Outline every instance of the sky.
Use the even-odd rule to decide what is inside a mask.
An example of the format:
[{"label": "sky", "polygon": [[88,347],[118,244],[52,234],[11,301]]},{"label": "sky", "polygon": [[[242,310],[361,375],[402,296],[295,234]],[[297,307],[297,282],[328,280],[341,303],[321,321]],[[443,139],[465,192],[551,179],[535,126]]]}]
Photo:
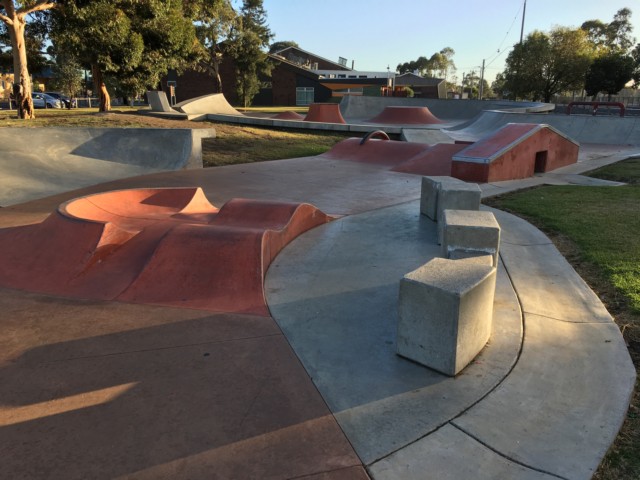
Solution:
[{"label": "sky", "polygon": [[[504,61],[512,47],[520,38],[524,0],[459,0],[450,2],[439,0],[263,0],[269,27],[275,35],[274,41],[294,40],[303,49],[330,60],[337,62],[339,57],[347,58],[349,68],[354,60],[355,70],[387,72],[387,65],[393,72],[397,65],[423,56],[428,57],[446,47],[451,47],[455,52],[453,59],[456,65],[458,81],[473,69],[479,74],[483,59],[485,60],[485,78],[491,83],[497,74],[504,70]],[[535,30],[548,31],[557,26],[578,28],[584,21],[596,19],[609,23],[618,10],[626,7],[632,11],[633,36],[640,42],[640,0],[527,0],[524,28],[524,36]]]}]

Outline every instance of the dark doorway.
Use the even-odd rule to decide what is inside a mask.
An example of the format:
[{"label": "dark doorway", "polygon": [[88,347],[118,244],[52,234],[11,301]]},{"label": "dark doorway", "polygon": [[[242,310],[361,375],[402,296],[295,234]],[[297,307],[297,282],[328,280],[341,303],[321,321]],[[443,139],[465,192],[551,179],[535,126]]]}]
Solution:
[{"label": "dark doorway", "polygon": [[542,173],[546,171],[547,161],[547,157],[548,151],[538,151],[540,152],[536,152],[535,158],[534,173]]}]

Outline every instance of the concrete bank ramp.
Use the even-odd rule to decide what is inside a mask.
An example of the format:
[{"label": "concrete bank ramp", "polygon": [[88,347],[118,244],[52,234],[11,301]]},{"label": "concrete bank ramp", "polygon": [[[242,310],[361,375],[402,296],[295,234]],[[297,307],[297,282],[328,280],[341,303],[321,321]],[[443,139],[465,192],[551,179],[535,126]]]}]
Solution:
[{"label": "concrete bank ramp", "polygon": [[564,134],[582,143],[589,143],[617,145],[640,145],[640,118],[633,117],[577,115],[517,113],[501,111],[484,111],[468,122],[445,130],[445,132],[455,140],[466,141],[476,141],[509,123],[543,123],[553,126]]},{"label": "concrete bank ramp", "polygon": [[175,109],[190,115],[201,114],[214,114],[237,115],[241,115],[243,114],[230,105],[222,93],[206,95],[186,100],[175,105]]},{"label": "concrete bank ramp", "polygon": [[8,206],[67,191],[118,179],[149,173],[202,167],[202,139],[215,136],[214,129],[89,128],[0,128],[0,206]]},{"label": "concrete bank ramp", "polygon": [[340,104],[341,113],[347,121],[369,119],[383,112],[386,107],[391,106],[416,107],[427,107],[432,114],[443,120],[463,120],[472,118],[485,110],[514,111],[524,113],[551,111],[556,107],[552,104],[533,102],[489,101],[471,100],[453,100],[388,97],[344,96]]}]

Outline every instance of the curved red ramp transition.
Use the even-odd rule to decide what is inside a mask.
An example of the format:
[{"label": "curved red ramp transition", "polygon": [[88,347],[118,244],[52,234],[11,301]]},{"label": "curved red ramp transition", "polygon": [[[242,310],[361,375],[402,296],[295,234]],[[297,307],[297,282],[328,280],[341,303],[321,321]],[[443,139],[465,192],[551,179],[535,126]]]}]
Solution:
[{"label": "curved red ramp transition", "polygon": [[397,106],[387,106],[381,113],[367,121],[368,123],[391,124],[439,124],[443,122],[434,115],[431,112],[427,107]]},{"label": "curved red ramp transition", "polygon": [[289,111],[282,112],[275,115],[270,118],[276,119],[287,120],[297,120],[302,121],[305,117],[302,115],[294,111],[289,110]]},{"label": "curved red ramp transition", "polygon": [[242,199],[232,199],[219,209],[210,204],[200,188],[171,188],[116,191],[84,197],[65,203],[40,224],[0,230],[0,286],[75,297],[145,303],[219,311],[269,315],[263,294],[263,283],[266,270],[279,251],[299,234],[332,219],[312,205]]}]

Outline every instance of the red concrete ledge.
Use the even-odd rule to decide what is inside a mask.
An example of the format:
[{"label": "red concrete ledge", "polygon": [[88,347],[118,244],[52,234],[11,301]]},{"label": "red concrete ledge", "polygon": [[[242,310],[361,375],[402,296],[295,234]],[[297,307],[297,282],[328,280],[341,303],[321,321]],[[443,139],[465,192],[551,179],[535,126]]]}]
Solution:
[{"label": "red concrete ledge", "polygon": [[217,311],[269,315],[263,293],[264,276],[270,263],[284,246],[306,230],[330,221],[329,217],[310,204],[231,199],[220,210],[209,203],[201,188],[188,188],[123,190],[82,197],[63,204],[41,224],[0,230],[0,286],[74,297],[175,306]]}]

